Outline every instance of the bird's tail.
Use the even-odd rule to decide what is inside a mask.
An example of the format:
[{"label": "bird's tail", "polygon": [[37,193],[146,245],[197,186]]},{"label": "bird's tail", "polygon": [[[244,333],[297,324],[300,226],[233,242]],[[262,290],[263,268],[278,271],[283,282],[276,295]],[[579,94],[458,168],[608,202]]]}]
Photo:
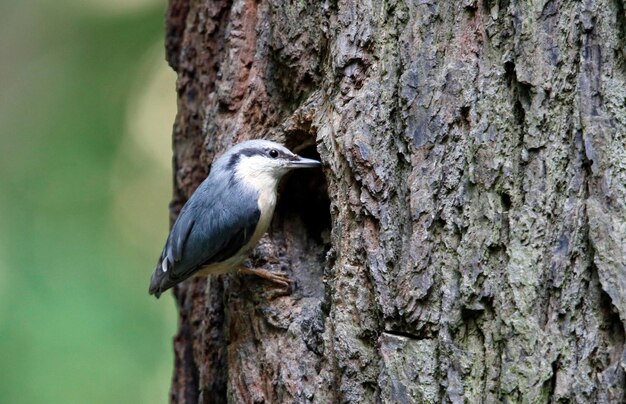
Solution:
[{"label": "bird's tail", "polygon": [[159,264],[154,271],[151,277],[149,289],[149,295],[153,295],[157,298],[159,298],[161,294],[164,290],[162,287],[163,283],[163,279],[167,274],[161,270],[161,266]]}]

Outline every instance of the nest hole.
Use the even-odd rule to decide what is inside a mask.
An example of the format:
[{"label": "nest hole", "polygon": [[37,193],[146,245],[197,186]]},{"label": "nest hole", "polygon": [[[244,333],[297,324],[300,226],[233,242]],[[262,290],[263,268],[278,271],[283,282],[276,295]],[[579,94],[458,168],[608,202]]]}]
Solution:
[{"label": "nest hole", "polygon": [[[288,266],[292,272],[292,279],[296,281],[296,289],[298,294],[303,297],[313,297],[321,301],[324,297],[324,285],[323,280],[326,263],[326,256],[331,246],[330,239],[331,222],[329,193],[322,168],[312,168],[294,170],[284,179],[279,188],[280,196],[275,214],[274,228],[274,238],[282,247],[279,253],[279,261],[284,271]],[[317,152],[314,144],[308,145],[301,145],[300,149],[293,146],[292,150],[302,156],[319,160],[320,156]]]},{"label": "nest hole", "polygon": [[[331,225],[330,204],[327,184],[322,168],[300,169],[292,171],[283,181],[280,188],[280,197],[277,207],[277,214],[284,220],[296,224],[302,231],[297,232],[296,236],[303,237],[317,244],[326,246],[329,242]],[[320,156],[314,144],[295,151],[303,157],[320,160]]]}]

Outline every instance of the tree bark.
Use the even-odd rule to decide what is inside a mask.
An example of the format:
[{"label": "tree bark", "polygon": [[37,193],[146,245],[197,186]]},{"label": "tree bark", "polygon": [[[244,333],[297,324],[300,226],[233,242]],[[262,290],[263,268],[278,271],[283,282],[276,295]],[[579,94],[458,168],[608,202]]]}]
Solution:
[{"label": "tree bark", "polygon": [[323,172],[303,172],[286,179],[272,227],[252,256],[254,264],[288,273],[296,283],[289,294],[280,295],[272,285],[255,277],[233,274],[185,282],[174,291],[180,311],[171,399],[175,402],[296,403],[368,402],[625,402],[626,236],[626,20],[623,0],[465,1],[170,0],[167,21],[167,59],[178,74],[178,115],[174,130],[175,197],[171,207],[173,217],[207,172],[214,157],[238,141],[267,137],[324,163]]}]

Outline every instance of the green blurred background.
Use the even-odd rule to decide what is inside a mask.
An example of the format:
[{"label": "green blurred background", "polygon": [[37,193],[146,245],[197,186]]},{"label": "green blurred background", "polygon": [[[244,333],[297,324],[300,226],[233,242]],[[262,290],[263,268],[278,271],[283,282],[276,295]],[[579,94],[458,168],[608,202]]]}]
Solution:
[{"label": "green blurred background", "polygon": [[169,293],[157,301],[147,295],[148,279],[166,236],[168,223],[167,205],[171,194],[171,129],[175,114],[175,75],[165,62],[163,49],[165,0],[0,0],[0,403],[150,403],[167,402],[173,360],[172,341],[176,325],[175,305]]}]

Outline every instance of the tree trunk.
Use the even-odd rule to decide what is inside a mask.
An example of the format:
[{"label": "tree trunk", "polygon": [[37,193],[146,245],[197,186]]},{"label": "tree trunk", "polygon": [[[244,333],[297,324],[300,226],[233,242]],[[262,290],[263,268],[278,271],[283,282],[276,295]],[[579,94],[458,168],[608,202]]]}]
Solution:
[{"label": "tree trunk", "polygon": [[272,228],[251,257],[255,264],[286,273],[296,282],[290,293],[281,296],[271,283],[245,275],[232,274],[185,282],[174,291],[181,311],[171,398],[173,402],[296,403],[365,402],[625,402],[626,237],[626,19],[623,0],[522,2],[505,0],[423,1],[383,1],[171,0],[167,16],[167,58],[178,74],[179,111],[174,130],[175,195],[171,210],[174,215],[208,171],[213,158],[238,141],[261,137],[278,141],[304,156],[322,158],[324,170],[297,173],[284,181]]}]

